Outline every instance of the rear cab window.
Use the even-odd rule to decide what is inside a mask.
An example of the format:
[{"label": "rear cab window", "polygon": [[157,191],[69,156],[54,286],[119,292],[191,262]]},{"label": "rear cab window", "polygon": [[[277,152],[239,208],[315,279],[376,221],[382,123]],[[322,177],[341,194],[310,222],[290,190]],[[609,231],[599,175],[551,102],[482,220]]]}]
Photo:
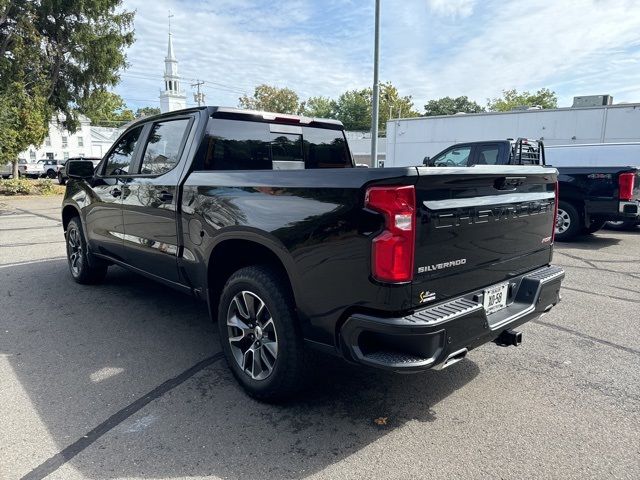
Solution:
[{"label": "rear cab window", "polygon": [[335,168],[352,168],[353,164],[343,131],[315,127],[282,125],[261,122],[227,119],[209,118],[205,136],[199,148],[195,161],[195,170],[267,170]]},{"label": "rear cab window", "polygon": [[476,147],[475,161],[474,163],[478,165],[496,165],[504,162],[501,162],[500,151],[500,144],[483,144]]}]

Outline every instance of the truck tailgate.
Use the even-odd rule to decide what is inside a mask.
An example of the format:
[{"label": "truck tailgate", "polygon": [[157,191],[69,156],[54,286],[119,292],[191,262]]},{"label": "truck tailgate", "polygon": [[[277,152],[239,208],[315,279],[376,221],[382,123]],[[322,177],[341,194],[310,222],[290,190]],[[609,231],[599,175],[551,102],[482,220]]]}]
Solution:
[{"label": "truck tailgate", "polygon": [[416,186],[416,206],[418,213],[416,223],[415,273],[412,288],[412,302],[416,307],[505,281],[512,277],[548,264],[551,258],[557,172],[554,168],[538,167],[475,166],[468,168],[418,168],[419,177]]}]

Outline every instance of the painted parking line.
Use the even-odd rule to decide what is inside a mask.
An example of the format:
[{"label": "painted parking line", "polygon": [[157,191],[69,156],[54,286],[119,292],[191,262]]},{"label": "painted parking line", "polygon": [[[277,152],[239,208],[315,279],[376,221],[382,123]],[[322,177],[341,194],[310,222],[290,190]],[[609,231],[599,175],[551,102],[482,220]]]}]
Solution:
[{"label": "painted parking line", "polygon": [[54,472],[107,433],[150,403],[177,387],[195,375],[223,358],[223,352],[218,352],[194,365],[176,376],[168,380],[117,412],[73,443],[38,466],[22,477],[22,480],[38,480],[43,479]]},{"label": "painted parking line", "polygon": [[0,264],[0,269],[20,266],[34,264],[50,262],[64,260],[66,260],[66,257],[55,257],[47,259],[37,260],[18,262],[6,264]]}]

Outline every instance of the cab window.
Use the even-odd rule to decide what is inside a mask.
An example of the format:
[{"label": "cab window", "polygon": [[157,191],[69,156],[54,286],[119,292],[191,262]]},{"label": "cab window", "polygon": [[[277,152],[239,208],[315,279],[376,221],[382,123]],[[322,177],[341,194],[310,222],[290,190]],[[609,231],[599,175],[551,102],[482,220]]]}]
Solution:
[{"label": "cab window", "polygon": [[139,126],[125,134],[118,142],[107,158],[105,163],[105,167],[103,173],[106,176],[112,176],[127,175],[142,130],[142,126]]},{"label": "cab window", "polygon": [[477,150],[475,164],[482,165],[496,165],[499,160],[499,145],[495,144],[491,144],[487,145],[481,145],[477,147]]},{"label": "cab window", "polygon": [[466,146],[462,147],[456,147],[445,152],[441,155],[434,158],[433,163],[434,166],[447,167],[460,167],[467,166],[471,150],[471,146]]},{"label": "cab window", "polygon": [[151,128],[142,161],[140,173],[144,175],[158,175],[163,174],[173,169],[177,164],[179,160],[180,149],[185,132],[189,123],[189,119],[179,119],[175,120],[155,123]]}]

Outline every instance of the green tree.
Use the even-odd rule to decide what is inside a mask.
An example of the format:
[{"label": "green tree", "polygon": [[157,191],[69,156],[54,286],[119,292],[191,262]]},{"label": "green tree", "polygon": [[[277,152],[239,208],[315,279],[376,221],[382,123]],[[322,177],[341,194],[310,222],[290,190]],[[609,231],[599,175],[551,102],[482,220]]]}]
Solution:
[{"label": "green tree", "polygon": [[[372,87],[358,90],[351,90],[343,93],[337,101],[336,118],[342,121],[346,130],[369,131],[371,127],[372,105]],[[412,96],[401,96],[396,88],[389,82],[380,84],[379,115],[379,129],[382,131],[386,130],[386,123],[391,118],[420,116],[414,109]]]},{"label": "green tree", "polygon": [[137,109],[135,113],[135,118],[140,118],[155,115],[162,113],[161,112],[160,108],[156,107],[152,107],[146,106],[148,107],[142,107]]},{"label": "green tree", "polygon": [[439,99],[428,101],[424,107],[425,109],[425,116],[449,115],[453,115],[460,112],[469,113],[477,113],[485,111],[485,109],[477,103],[471,100],[466,96],[461,96],[454,98],[446,96]]},{"label": "green tree", "polygon": [[518,93],[516,89],[504,90],[502,97],[490,99],[487,99],[487,109],[491,111],[510,111],[518,107],[532,107],[539,106],[545,109],[557,108],[557,97],[556,93],[546,88],[542,88],[536,92],[532,93],[525,91]]},{"label": "green tree", "polygon": [[372,93],[369,87],[364,89],[347,91],[340,95],[337,101],[336,116],[343,124],[346,130],[363,131],[368,131],[371,127],[371,101]]},{"label": "green tree", "polygon": [[[45,128],[37,138],[29,130],[18,131],[17,143],[13,143],[11,148],[3,146],[2,158],[14,158],[31,144],[39,145],[46,134],[46,129],[52,114],[57,114],[64,126],[72,132],[78,127],[77,106],[94,91],[115,85],[119,80],[118,71],[126,66],[125,50],[134,40],[132,26],[134,13],[122,10],[122,0],[67,0],[63,1],[43,0],[18,1],[0,0],[0,96],[4,104],[13,103],[18,112],[26,104],[41,109],[32,116],[41,120]],[[9,117],[3,120],[14,128],[30,128],[31,122],[14,121]],[[20,101],[10,99],[17,89]]]},{"label": "green tree", "polygon": [[78,106],[78,111],[88,117],[93,125],[102,126],[119,126],[127,122],[136,119],[133,111],[127,108],[124,101],[118,94],[101,89],[92,92],[86,97],[81,100]]},{"label": "green tree", "polygon": [[396,87],[389,82],[380,84],[379,115],[379,129],[383,131],[386,130],[386,125],[387,121],[393,118],[409,118],[416,117],[420,115],[414,108],[412,96],[401,96]]},{"label": "green tree", "polygon": [[311,117],[322,118],[336,118],[337,103],[329,97],[318,96],[316,97],[311,97],[305,102],[303,102],[301,110],[303,115]]},{"label": "green tree", "polygon": [[296,92],[288,88],[282,88],[262,84],[255,88],[253,96],[244,95],[238,99],[240,108],[287,114],[296,114],[300,112],[301,108],[299,97]]},{"label": "green tree", "polygon": [[47,133],[49,116],[47,112],[45,95],[37,92],[28,93],[23,83],[13,82],[8,85],[3,86],[4,90],[0,95],[0,166],[12,162],[12,171],[14,178],[18,178],[18,155],[32,144],[40,144]]}]

